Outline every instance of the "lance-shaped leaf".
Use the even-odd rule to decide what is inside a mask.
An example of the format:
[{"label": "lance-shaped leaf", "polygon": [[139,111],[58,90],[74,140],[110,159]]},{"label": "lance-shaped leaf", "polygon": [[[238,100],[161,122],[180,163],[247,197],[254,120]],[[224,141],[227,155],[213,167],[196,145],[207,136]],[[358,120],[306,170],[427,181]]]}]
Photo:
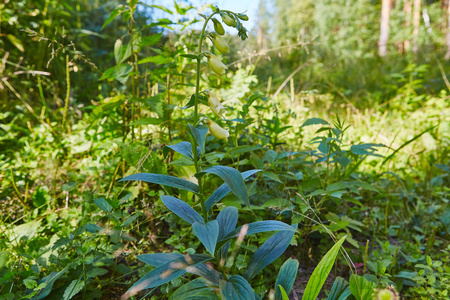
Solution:
[{"label": "lance-shaped leaf", "polygon": [[210,284],[213,284],[217,286],[219,285],[219,280],[223,278],[222,274],[215,270],[212,265],[203,263],[188,267],[187,266],[186,271],[189,273],[194,274],[200,276],[204,278],[210,282]]},{"label": "lance-shaped leaf", "polygon": [[[174,145],[168,145],[164,147],[164,155],[167,155],[167,153],[166,149],[169,148],[176,152],[186,156],[192,159],[194,159],[194,156],[193,156],[191,143],[186,141],[183,141],[179,143]],[[201,151],[199,147],[197,147],[198,154]]]},{"label": "lance-shaped leaf", "polygon": [[196,254],[192,255],[185,255],[177,258],[171,261],[165,263],[159,266],[144,276],[129,289],[126,294],[127,296],[131,296],[143,290],[152,288],[157,287],[172,280],[181,276],[186,273],[186,267],[192,266],[196,264],[205,262],[214,258],[206,255]]},{"label": "lance-shaped leaf", "polygon": [[[274,220],[265,220],[267,221],[262,221],[250,223],[250,224],[243,225],[247,227],[246,235],[258,233],[272,231],[288,231],[295,232],[297,229],[283,222]],[[229,233],[221,240],[224,241],[229,239],[235,237],[239,236],[243,226],[240,226]]]},{"label": "lance-shaped leaf", "polygon": [[219,234],[218,239],[220,240],[236,228],[236,226],[238,219],[238,211],[236,207],[230,206],[231,207],[227,207],[221,211],[217,217],[217,221],[219,226]]},{"label": "lance-shaped leaf", "polygon": [[155,253],[153,254],[146,254],[138,255],[137,258],[141,261],[149,265],[156,267],[158,267],[172,261],[180,258],[184,256],[183,255],[178,253]]},{"label": "lance-shaped leaf", "polygon": [[228,280],[220,280],[220,294],[223,300],[255,300],[255,294],[251,286],[246,279],[239,275],[233,275],[228,278]]},{"label": "lance-shaped leaf", "polygon": [[207,169],[196,174],[196,176],[201,176],[206,173],[214,174],[222,178],[234,194],[242,201],[247,205],[250,206],[248,195],[244,180],[240,172],[233,168],[224,166],[214,166]]},{"label": "lance-shaped leaf", "polygon": [[282,290],[280,289],[280,285],[288,296],[289,295],[295,280],[298,271],[299,263],[296,259],[289,258],[282,266],[280,269],[275,286],[275,300],[283,300]]},{"label": "lance-shaped leaf", "polygon": [[194,138],[201,150],[201,153],[205,153],[205,146],[206,136],[208,132],[208,127],[206,126],[201,126],[195,127],[189,124],[189,131],[192,137]]},{"label": "lance-shaped leaf", "polygon": [[341,277],[337,277],[335,280],[333,285],[327,298],[327,300],[346,300],[351,294],[350,287],[349,289],[349,284],[345,279]]},{"label": "lance-shaped leaf", "polygon": [[339,240],[326,254],[319,263],[313,272],[307,284],[302,300],[315,300],[317,297],[324,283],[330,272],[342,244],[345,240],[346,236],[345,236]]},{"label": "lance-shaped leaf", "polygon": [[198,185],[190,181],[186,180],[176,177],[165,175],[156,174],[148,173],[137,173],[139,174],[134,174],[126,177],[118,181],[141,181],[158,184],[173,187],[178,188],[196,193],[198,193],[199,189]]},{"label": "lance-shaped leaf", "polygon": [[285,252],[291,241],[294,235],[297,228],[297,224],[291,226],[295,231],[281,231],[274,234],[255,252],[247,268],[244,272],[244,277],[249,280],[253,278],[257,274],[267,266],[274,261]]},{"label": "lance-shaped leaf", "polygon": [[205,300],[219,300],[219,297],[214,293],[213,288],[209,286],[207,282],[201,278],[196,279],[191,281],[185,284],[176,290],[171,296],[168,300],[180,300],[178,299],[187,300],[196,300],[200,299]]},{"label": "lance-shaped leaf", "polygon": [[193,230],[195,234],[199,239],[208,251],[213,255],[214,255],[216,245],[218,240],[219,230],[219,226],[217,220],[214,220],[207,223],[208,224],[204,224],[197,222],[193,223]]},{"label": "lance-shaped leaf", "polygon": [[[228,185],[224,183],[212,193],[210,197],[205,201],[205,206],[207,211],[209,211],[212,207],[215,204],[224,198],[231,190]],[[246,171],[242,173],[241,174],[244,180],[256,173],[261,171],[262,170],[254,169],[256,170],[252,170]]]},{"label": "lance-shaped leaf", "polygon": [[204,224],[204,220],[199,213],[196,212],[193,208],[183,201],[174,197],[165,195],[160,197],[165,206],[174,213],[181,218],[191,224],[198,222],[202,224]]}]

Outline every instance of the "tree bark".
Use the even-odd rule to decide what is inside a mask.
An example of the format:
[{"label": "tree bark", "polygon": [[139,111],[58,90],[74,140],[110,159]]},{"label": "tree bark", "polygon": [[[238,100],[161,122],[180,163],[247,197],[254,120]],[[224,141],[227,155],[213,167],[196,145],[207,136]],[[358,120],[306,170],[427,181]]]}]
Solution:
[{"label": "tree bark", "polygon": [[390,16],[391,4],[391,0],[383,0],[382,3],[381,16],[380,27],[379,48],[379,55],[382,57],[386,56],[387,52],[387,47],[389,36],[389,24]]},{"label": "tree bark", "polygon": [[417,52],[418,50],[418,38],[420,26],[420,20],[421,4],[421,0],[414,0],[413,22],[413,46],[412,50],[413,52]]}]

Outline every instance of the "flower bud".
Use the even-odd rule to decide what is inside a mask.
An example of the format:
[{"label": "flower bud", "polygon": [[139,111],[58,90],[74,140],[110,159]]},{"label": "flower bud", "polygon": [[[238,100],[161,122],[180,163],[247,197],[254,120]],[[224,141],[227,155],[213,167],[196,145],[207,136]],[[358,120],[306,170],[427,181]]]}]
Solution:
[{"label": "flower bud", "polygon": [[212,35],[212,40],[214,44],[214,45],[220,52],[224,54],[228,53],[230,48],[223,38],[218,35]]},{"label": "flower bud", "polygon": [[215,137],[219,139],[227,139],[229,135],[229,134],[228,130],[224,129],[221,127],[216,123],[215,122],[208,119],[205,120],[205,121],[210,131],[213,135]]},{"label": "flower bud", "polygon": [[228,67],[224,64],[222,62],[218,57],[214,55],[209,53],[205,53],[205,55],[208,59],[208,63],[213,72],[214,72],[219,75],[222,75]]},{"label": "flower bud", "polygon": [[246,14],[240,13],[236,16],[238,16],[238,18],[244,21],[248,21],[249,19],[249,18]]},{"label": "flower bud", "polygon": [[207,91],[205,92],[208,98],[208,102],[209,106],[213,112],[215,114],[220,117],[224,113],[225,109],[225,108],[221,103],[217,97],[212,93],[209,91]]},{"label": "flower bud", "polygon": [[225,33],[225,31],[222,24],[216,19],[214,18],[212,18],[212,20],[214,24],[214,29],[216,33],[220,35],[224,35]]},{"label": "flower bud", "polygon": [[236,20],[231,16],[225,13],[224,14],[220,16],[222,16],[222,21],[227,25],[231,27],[236,27]]}]

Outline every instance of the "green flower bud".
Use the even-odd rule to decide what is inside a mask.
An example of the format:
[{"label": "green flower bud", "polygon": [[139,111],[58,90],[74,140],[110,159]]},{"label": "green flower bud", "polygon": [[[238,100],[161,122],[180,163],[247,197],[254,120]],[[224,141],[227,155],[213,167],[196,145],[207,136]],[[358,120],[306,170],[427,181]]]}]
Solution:
[{"label": "green flower bud", "polygon": [[216,33],[220,35],[224,35],[225,33],[225,31],[222,24],[216,19],[214,18],[212,18],[212,20],[214,24],[214,29]]},{"label": "green flower bud", "polygon": [[231,16],[225,13],[221,15],[222,17],[222,21],[227,25],[231,27],[236,27],[236,20]]},{"label": "green flower bud", "polygon": [[224,54],[228,53],[230,48],[223,38],[221,36],[213,34],[211,37],[212,41],[213,41],[214,45],[220,52]]},{"label": "green flower bud", "polygon": [[216,123],[215,122],[208,119],[205,120],[205,121],[210,131],[213,135],[215,137],[219,139],[227,139],[229,135],[229,131],[221,127]]},{"label": "green flower bud", "polygon": [[208,98],[208,102],[209,106],[213,112],[215,114],[220,117],[222,117],[221,116],[225,110],[225,108],[214,94],[207,90],[205,93],[206,94]]},{"label": "green flower bud", "polygon": [[236,16],[238,16],[238,18],[244,21],[248,21],[249,19],[249,18],[246,14],[240,13]]},{"label": "green flower bud", "polygon": [[224,64],[222,62],[218,57],[210,53],[206,53],[204,54],[208,59],[208,63],[213,72],[214,72],[218,75],[222,75],[228,67]]}]

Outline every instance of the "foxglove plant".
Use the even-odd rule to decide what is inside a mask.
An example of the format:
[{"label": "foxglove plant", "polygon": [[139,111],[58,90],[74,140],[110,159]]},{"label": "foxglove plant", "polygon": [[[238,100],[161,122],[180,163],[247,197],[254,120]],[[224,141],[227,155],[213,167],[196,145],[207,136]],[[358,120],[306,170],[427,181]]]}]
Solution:
[{"label": "foxglove plant", "polygon": [[[238,217],[238,208],[230,206],[224,208],[216,216],[211,209],[231,191],[245,205],[250,208],[250,202],[245,181],[261,170],[249,170],[241,173],[237,169],[220,165],[204,166],[201,159],[205,154],[205,143],[208,130],[218,139],[228,139],[229,131],[219,126],[215,121],[199,116],[199,97],[201,93],[207,96],[210,108],[217,117],[221,117],[225,109],[215,95],[209,91],[200,91],[200,69],[202,58],[206,57],[211,70],[219,76],[223,74],[227,68],[217,56],[202,49],[204,38],[209,36],[217,50],[226,54],[230,49],[221,36],[225,34],[223,24],[213,16],[220,16],[225,24],[238,29],[238,36],[244,41],[247,37],[247,31],[240,21],[249,19],[246,15],[216,8],[209,16],[199,14],[205,19],[200,36],[196,55],[186,55],[197,60],[195,93],[192,97],[194,110],[193,125],[189,124],[190,142],[185,141],[167,147],[193,161],[196,173],[197,183],[180,178],[161,174],[140,173],[125,177],[120,181],[142,181],[181,189],[195,194],[196,202],[200,204],[201,209],[200,213],[182,200],[170,195],[164,195],[160,197],[164,205],[171,211],[191,225],[194,234],[200,241],[206,250],[200,254],[160,253],[139,255],[137,259],[155,268],[132,286],[123,297],[127,298],[143,290],[155,288],[187,273],[200,276],[177,289],[170,299],[194,298],[199,297],[203,299],[260,299],[250,284],[253,278],[266,267],[283,254],[289,245],[297,229],[297,224],[289,225],[281,221],[269,220],[255,222],[237,227]],[[234,258],[246,235],[271,231],[277,231],[256,250],[243,274],[233,274]],[[294,259],[288,259],[279,271],[276,288],[276,299],[282,299],[281,292],[289,294],[297,272],[299,262]],[[207,197],[203,187],[204,174],[212,174],[220,177],[225,182]],[[215,32],[207,33],[206,29],[209,21],[213,22]]]}]

